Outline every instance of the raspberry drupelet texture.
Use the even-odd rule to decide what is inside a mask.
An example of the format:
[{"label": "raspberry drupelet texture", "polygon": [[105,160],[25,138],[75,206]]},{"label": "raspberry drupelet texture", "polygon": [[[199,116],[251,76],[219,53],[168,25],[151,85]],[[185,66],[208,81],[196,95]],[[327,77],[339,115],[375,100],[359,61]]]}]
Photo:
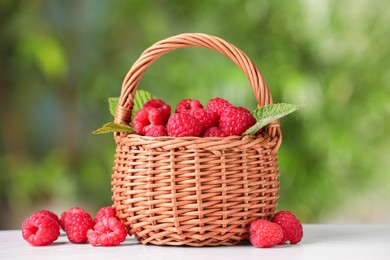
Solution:
[{"label": "raspberry drupelet texture", "polygon": [[100,209],[97,213],[94,219],[94,221],[95,223],[100,222],[102,218],[107,217],[116,217],[116,213],[114,208],[110,206],[108,206]]},{"label": "raspberry drupelet texture", "polygon": [[201,104],[199,100],[189,99],[182,99],[178,104],[176,108],[175,113],[181,113],[188,110],[197,109],[203,109],[203,105]]},{"label": "raspberry drupelet texture", "polygon": [[35,212],[31,215],[33,216],[40,215],[44,215],[49,217],[53,219],[60,225],[60,220],[58,216],[56,214],[49,210],[40,210]]},{"label": "raspberry drupelet texture", "polygon": [[29,243],[34,246],[43,246],[51,244],[59,238],[60,232],[60,227],[58,223],[51,217],[46,214],[34,214],[24,221],[22,225],[22,237]]},{"label": "raspberry drupelet texture", "polygon": [[227,136],[222,130],[217,127],[214,126],[214,127],[209,128],[205,131],[204,132],[203,137],[225,137]]},{"label": "raspberry drupelet texture", "polygon": [[74,207],[72,208],[71,208],[61,214],[60,223],[61,229],[65,231],[66,231],[66,226],[68,218],[71,214],[83,212],[85,213],[87,212],[83,209],[79,207]]},{"label": "raspberry drupelet texture", "polygon": [[199,120],[192,116],[184,113],[176,113],[172,115],[171,116],[167,123],[167,132],[169,136],[177,137],[196,136],[200,136],[200,135],[203,130],[203,128]]},{"label": "raspberry drupelet texture", "polygon": [[88,230],[93,228],[94,224],[94,222],[92,218],[89,213],[85,212],[82,212],[78,213],[70,214],[67,219],[67,222],[65,227],[67,236],[70,242],[75,243],[85,243],[88,241],[87,236],[87,232]]},{"label": "raspberry drupelet texture", "polygon": [[157,109],[161,114],[163,119],[163,123],[165,124],[169,118],[169,117],[171,113],[171,107],[166,103],[160,99],[150,99],[145,103],[143,107],[152,107]]},{"label": "raspberry drupelet texture", "polygon": [[218,117],[216,113],[212,111],[207,111],[203,109],[198,108],[194,108],[196,109],[187,110],[181,113],[185,113],[190,115],[194,117],[199,120],[199,121],[202,125],[203,129],[207,129],[211,127],[216,126],[218,123]]},{"label": "raspberry drupelet texture", "polygon": [[133,120],[133,125],[138,135],[145,135],[146,131],[146,127],[152,125],[164,125],[165,123],[165,117],[159,109],[152,107],[144,107],[139,110],[136,113]]},{"label": "raspberry drupelet texture", "polygon": [[225,134],[229,136],[234,135],[240,135],[256,123],[256,119],[251,115],[250,111],[242,107],[228,107],[221,113],[219,121],[219,127]]},{"label": "raspberry drupelet texture", "polygon": [[127,235],[127,231],[124,225],[115,217],[102,217],[95,225],[93,229],[88,230],[87,234],[88,240],[92,246],[115,246],[121,244],[125,240]]},{"label": "raspberry drupelet texture", "polygon": [[163,125],[150,125],[145,127],[145,136],[157,137],[164,136],[168,136],[166,129],[167,128]]},{"label": "raspberry drupelet texture", "polygon": [[206,110],[216,112],[218,119],[224,110],[225,111],[228,107],[229,108],[234,106],[231,104],[226,100],[222,98],[217,97],[212,99],[207,103]]},{"label": "raspberry drupelet texture", "polygon": [[284,234],[282,228],[277,224],[269,221],[263,220],[256,220],[251,222],[249,229],[250,237],[250,241],[254,246],[262,248],[271,247],[278,245],[283,238]]},{"label": "raspberry drupelet texture", "polygon": [[280,225],[284,232],[284,236],[280,244],[284,244],[289,241],[292,244],[296,244],[300,242],[303,236],[303,228],[301,223],[300,222],[292,212],[288,211],[279,211],[272,217],[271,222],[276,223]]}]

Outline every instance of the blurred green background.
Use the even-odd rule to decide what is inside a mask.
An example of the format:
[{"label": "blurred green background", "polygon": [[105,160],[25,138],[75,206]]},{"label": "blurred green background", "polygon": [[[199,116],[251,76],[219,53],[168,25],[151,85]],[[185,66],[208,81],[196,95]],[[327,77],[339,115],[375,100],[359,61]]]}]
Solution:
[{"label": "blurred green background", "polygon": [[[279,153],[281,188],[278,209],[291,209],[304,223],[357,223],[390,222],[390,137],[389,133],[390,97],[390,9],[387,0],[339,0],[263,1],[259,0],[135,1],[32,1],[2,0],[0,4],[0,199],[0,229],[19,229],[24,219],[36,210],[46,208],[59,214],[72,206],[81,206],[94,214],[98,208],[111,204],[110,180],[115,146],[112,135],[94,136],[90,132],[113,119],[108,111],[107,97],[119,95],[123,78],[142,51],[157,41],[182,32],[203,32],[221,37],[243,50],[258,66],[271,89],[275,102],[304,103],[307,107],[281,120],[283,140]],[[181,98],[199,98],[203,104],[215,96],[227,98],[234,104],[253,109],[256,105],[252,91],[244,75],[230,60],[216,52],[199,48],[189,48],[176,51],[162,57],[149,68],[139,86],[166,101],[174,107]]]}]

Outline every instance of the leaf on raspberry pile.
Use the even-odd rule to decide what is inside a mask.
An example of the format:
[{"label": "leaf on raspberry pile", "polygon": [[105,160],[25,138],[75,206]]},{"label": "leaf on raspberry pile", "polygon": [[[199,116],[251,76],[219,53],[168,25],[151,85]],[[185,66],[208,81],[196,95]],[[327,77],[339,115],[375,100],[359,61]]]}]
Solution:
[{"label": "leaf on raspberry pile", "polygon": [[[137,90],[134,99],[134,105],[132,111],[132,118],[133,118],[136,112],[143,107],[144,104],[149,100],[153,98],[155,98],[152,94],[144,90]],[[117,97],[109,97],[108,100],[110,113],[114,116],[115,116],[116,110],[117,104],[118,106],[119,98]]]},{"label": "leaf on raspberry pile", "polygon": [[264,106],[260,108],[255,109],[252,113],[252,114],[256,120],[256,124],[251,127],[245,131],[242,135],[253,135],[257,132],[262,128],[270,123],[291,113],[303,107],[305,105],[296,105],[285,103],[278,103],[276,104],[272,104]]},{"label": "leaf on raspberry pile", "polygon": [[91,133],[96,135],[99,134],[103,134],[117,132],[135,133],[135,129],[129,126],[110,122],[108,123],[105,124],[105,125],[98,129]]}]

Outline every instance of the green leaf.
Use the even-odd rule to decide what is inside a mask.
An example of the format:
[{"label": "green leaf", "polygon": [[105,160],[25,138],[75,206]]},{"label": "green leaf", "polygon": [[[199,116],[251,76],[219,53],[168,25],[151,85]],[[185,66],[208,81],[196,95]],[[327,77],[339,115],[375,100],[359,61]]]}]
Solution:
[{"label": "green leaf", "polygon": [[110,113],[113,115],[111,116],[115,116],[116,110],[117,104],[118,106],[119,98],[117,97],[109,97],[108,99],[109,105],[109,107]]},{"label": "green leaf", "polygon": [[296,105],[284,103],[276,103],[278,104],[273,104],[265,106],[258,108],[252,112],[252,114],[255,118],[257,123],[245,131],[242,135],[253,135],[259,130],[270,123],[295,111],[303,107],[305,105]]},{"label": "green leaf", "polygon": [[134,100],[134,105],[132,111],[132,118],[133,118],[136,112],[143,107],[145,103],[149,100],[153,98],[155,98],[152,94],[146,91],[142,90],[137,90],[136,93]]},{"label": "green leaf", "polygon": [[135,130],[131,127],[126,125],[113,123],[114,122],[110,122],[99,128],[91,133],[96,135],[99,134],[103,134],[116,132],[120,132],[135,133]]},{"label": "green leaf", "polygon": [[[152,94],[146,91],[142,90],[137,90],[136,93],[134,100],[134,105],[132,111],[132,118],[133,118],[136,112],[143,107],[144,104],[149,100],[153,98],[155,98]],[[108,98],[110,113],[114,116],[115,116],[116,110],[117,104],[118,106],[119,98],[117,97],[109,97],[109,100]]]}]

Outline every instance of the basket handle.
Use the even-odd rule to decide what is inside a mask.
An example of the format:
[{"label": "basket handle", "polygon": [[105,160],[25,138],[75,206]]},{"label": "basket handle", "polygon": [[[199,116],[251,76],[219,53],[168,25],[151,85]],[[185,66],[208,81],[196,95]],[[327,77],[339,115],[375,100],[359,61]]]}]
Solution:
[{"label": "basket handle", "polygon": [[[253,62],[249,59],[245,53],[236,47],[222,39],[214,36],[198,33],[186,33],[170,37],[154,44],[144,51],[128,72],[123,82],[122,86],[121,93],[116,111],[115,122],[122,124],[129,124],[131,121],[132,110],[134,103],[135,92],[143,75],[151,64],[162,55],[178,48],[190,47],[195,46],[211,49],[221,53],[233,61],[246,75],[252,88],[259,107],[270,104],[272,104],[272,96],[266,83],[259,71]],[[279,123],[276,121],[270,126],[279,128]]]}]

